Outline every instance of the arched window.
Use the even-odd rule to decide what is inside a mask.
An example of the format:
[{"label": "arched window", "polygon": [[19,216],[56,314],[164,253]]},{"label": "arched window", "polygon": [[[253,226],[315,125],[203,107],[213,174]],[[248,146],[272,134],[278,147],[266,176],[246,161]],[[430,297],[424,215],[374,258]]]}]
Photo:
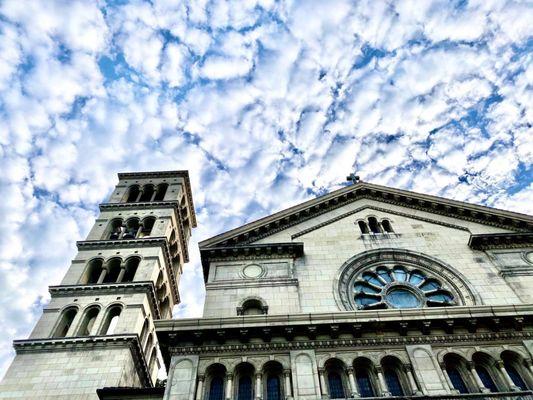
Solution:
[{"label": "arched window", "polygon": [[399,359],[393,356],[385,356],[381,362],[384,376],[389,392],[394,396],[403,396],[409,391],[404,388],[403,382],[406,382],[406,377],[403,370],[403,367]]},{"label": "arched window", "polygon": [[385,369],[384,372],[385,381],[386,381],[389,392],[394,396],[404,396],[404,392],[400,382],[400,380],[396,371],[397,370],[391,369]]},{"label": "arched window", "polygon": [[148,367],[149,371],[152,371],[153,368],[157,359],[157,349],[158,348],[154,347],[151,353],[149,363],[148,362]]},{"label": "arched window", "polygon": [[333,399],[345,398],[346,396],[345,395],[341,377],[340,376],[337,372],[331,372],[329,373],[328,374],[328,385],[330,398]]},{"label": "arched window", "polygon": [[476,364],[475,369],[482,382],[484,386],[490,390],[492,392],[498,392],[498,390],[494,381],[492,377],[486,368],[482,365],[477,365]]},{"label": "arched window", "polygon": [[358,224],[362,234],[367,234],[369,233],[369,229],[365,221],[358,221]]},{"label": "arched window", "polygon": [[280,400],[282,399],[281,392],[281,387],[280,380],[278,376],[274,376],[270,375],[268,376],[267,377],[267,393],[266,400]]},{"label": "arched window", "polygon": [[462,394],[469,393],[468,389],[462,376],[458,370],[456,366],[450,366],[445,369],[447,370],[446,371],[454,388],[455,389],[460,393]]},{"label": "arched window", "polygon": [[134,202],[138,201],[138,198],[140,193],[140,189],[138,185],[133,185],[128,189],[128,193],[126,198],[126,202]]},{"label": "arched window", "polygon": [[253,391],[252,377],[254,376],[254,368],[250,363],[244,362],[235,367],[237,385],[236,386],[237,391],[236,396],[237,400],[252,400],[254,396]]},{"label": "arched window", "polygon": [[85,313],[83,317],[82,322],[78,330],[78,336],[87,336],[91,334],[91,333],[100,310],[100,307],[94,306],[85,311]]},{"label": "arched window", "polygon": [[529,389],[526,382],[528,375],[528,371],[524,367],[524,361],[522,357],[518,354],[508,350],[502,351],[501,357],[504,367],[515,386],[519,388],[524,391]]},{"label": "arched window", "polygon": [[501,381],[499,373],[496,367],[496,362],[492,357],[485,353],[479,352],[473,354],[472,359],[476,371],[480,379],[484,386],[492,392],[498,392],[500,386],[503,390],[505,386]]},{"label": "arched window", "polygon": [[144,345],[149,328],[149,323],[148,318],[145,318],[141,331],[140,338],[140,346],[142,347]]},{"label": "arched window", "polygon": [[454,388],[461,394],[469,393],[473,390],[469,390],[469,386],[465,377],[470,376],[469,371],[466,360],[458,355],[453,353],[449,353],[444,356],[443,360],[446,371]]},{"label": "arched window", "polygon": [[374,382],[372,378],[372,364],[369,359],[364,358],[360,358],[355,360],[354,365],[354,371],[359,393],[361,397],[376,397],[376,392],[374,388]]},{"label": "arched window", "polygon": [[156,194],[154,200],[157,201],[163,201],[169,184],[163,183],[157,186]]},{"label": "arched window", "polygon": [[268,307],[259,299],[251,298],[244,301],[241,306],[237,307],[237,315],[259,315],[268,313]]},{"label": "arched window", "polygon": [[154,217],[146,217],[143,221],[141,231],[139,237],[143,237],[150,236],[152,230],[155,223],[156,218]]},{"label": "arched window", "polygon": [[374,233],[381,233],[381,229],[377,220],[375,217],[369,217],[368,220],[368,224],[371,232]]},{"label": "arched window", "polygon": [[210,383],[208,399],[211,400],[224,400],[224,392],[223,390],[224,386],[224,382],[222,377],[220,376],[216,376],[212,378]]},{"label": "arched window", "polygon": [[170,301],[168,296],[166,296],[160,305],[161,313],[162,317],[170,317],[171,315],[170,305]]},{"label": "arched window", "polygon": [[150,351],[152,347],[153,341],[153,336],[154,335],[150,334],[146,343],[144,350],[147,355]]},{"label": "arched window", "polygon": [[206,400],[224,400],[224,383],[226,372],[226,370],[224,366],[220,364],[213,364],[206,369]]},{"label": "arched window", "polygon": [[112,219],[109,225],[109,231],[107,237],[107,238],[111,240],[115,240],[120,239],[120,237],[122,233],[122,227],[123,223],[122,219],[118,218]]},{"label": "arched window", "polygon": [[92,259],[89,263],[84,275],[81,281],[84,284],[96,284],[98,281],[103,269],[103,259]]},{"label": "arched window", "polygon": [[283,368],[281,364],[277,361],[271,360],[266,363],[263,368],[263,381],[264,383],[263,388],[264,400],[279,400],[284,399],[282,383],[283,381]]},{"label": "arched window", "polygon": [[117,325],[122,311],[122,306],[118,305],[112,307],[108,310],[102,326],[100,330],[100,335],[112,335],[115,331]]},{"label": "arched window", "polygon": [[109,260],[108,260],[106,264],[107,268],[107,273],[104,280],[104,283],[116,283],[120,273],[122,261],[120,258],[113,258]]},{"label": "arched window", "polygon": [[135,239],[139,230],[139,219],[137,218],[129,218],[126,222],[125,227],[125,231],[123,235],[122,234],[122,239]]},{"label": "arched window", "polygon": [[135,276],[140,260],[138,257],[131,257],[126,260],[125,267],[125,272],[123,277],[122,282],[132,282]]},{"label": "arched window", "polygon": [[392,226],[389,220],[385,219],[383,220],[382,220],[381,224],[383,228],[383,230],[387,233],[392,233],[394,232],[392,228]]},{"label": "arched window", "polygon": [[139,201],[142,202],[148,202],[152,200],[152,196],[154,195],[154,186],[152,185],[145,185],[144,187],[143,185],[142,193]]},{"label": "arched window", "polygon": [[71,307],[64,310],[60,318],[60,321],[56,328],[54,334],[53,332],[53,337],[66,337],[67,334],[77,314],[78,310],[76,307]]}]

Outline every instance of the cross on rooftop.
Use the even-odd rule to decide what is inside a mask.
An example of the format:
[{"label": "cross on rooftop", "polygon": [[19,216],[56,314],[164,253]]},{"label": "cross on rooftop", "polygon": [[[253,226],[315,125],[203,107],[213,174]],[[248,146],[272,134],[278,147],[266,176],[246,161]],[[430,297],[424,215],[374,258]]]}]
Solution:
[{"label": "cross on rooftop", "polygon": [[346,177],[347,181],[351,181],[354,184],[358,183],[360,181],[360,177],[359,176],[354,174],[355,173],[351,173],[350,175]]}]

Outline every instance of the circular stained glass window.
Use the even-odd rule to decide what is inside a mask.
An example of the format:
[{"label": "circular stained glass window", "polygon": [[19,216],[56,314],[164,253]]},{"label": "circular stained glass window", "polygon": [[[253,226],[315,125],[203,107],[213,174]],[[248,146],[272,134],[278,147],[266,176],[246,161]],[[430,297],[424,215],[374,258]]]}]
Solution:
[{"label": "circular stained glass window", "polygon": [[358,309],[375,309],[396,308],[401,309],[412,308],[448,306],[456,304],[452,291],[447,288],[437,279],[416,268],[411,268],[400,265],[389,266],[381,265],[376,268],[369,268],[359,273],[353,282],[353,298]]}]

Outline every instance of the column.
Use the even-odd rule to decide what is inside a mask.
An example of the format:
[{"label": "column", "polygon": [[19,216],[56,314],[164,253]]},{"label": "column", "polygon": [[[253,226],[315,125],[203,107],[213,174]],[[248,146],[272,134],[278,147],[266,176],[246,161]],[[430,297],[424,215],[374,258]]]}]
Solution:
[{"label": "column", "polygon": [[355,381],[354,372],[354,368],[349,366],[346,370],[348,376],[350,387],[351,392],[351,396],[355,398],[360,397],[357,386]]},{"label": "column", "polygon": [[135,201],[135,202],[139,202],[141,197],[143,193],[142,187],[141,189],[140,187],[139,193]]},{"label": "column", "polygon": [[101,284],[103,283],[105,278],[107,274],[107,269],[105,268],[103,268],[98,279],[97,284]]},{"label": "column", "polygon": [[447,384],[449,389],[452,394],[459,394],[459,391],[454,387],[453,383],[452,383],[447,371],[446,366],[444,362],[443,361],[440,365],[442,372]]},{"label": "column", "polygon": [[255,375],[256,380],[255,397],[258,400],[260,400],[262,397],[262,375],[260,372]]},{"label": "column", "polygon": [[501,373],[505,379],[509,387],[512,391],[520,391],[521,389],[517,386],[515,384],[509,375],[502,360],[497,360],[497,365]]},{"label": "column", "polygon": [[135,236],[135,238],[139,238],[141,233],[143,229],[143,227],[142,223],[140,223],[136,233]]},{"label": "column", "polygon": [[[405,364],[404,367],[406,371],[411,390],[412,394],[415,395],[422,395],[422,393],[419,389],[413,374],[412,367],[410,364]],[[444,369],[443,371],[446,377],[447,376],[446,372]]]},{"label": "column", "polygon": [[285,386],[285,398],[288,399],[292,398],[292,392],[291,377],[291,373],[290,369],[285,369],[283,372],[284,376]]},{"label": "column", "polygon": [[529,370],[531,374],[532,376],[533,374],[533,361],[531,360],[526,360],[526,363]]},{"label": "column", "polygon": [[325,369],[323,368],[318,368],[319,375],[320,381],[320,387],[322,395],[322,398],[326,398],[330,397],[328,395],[325,377]]},{"label": "column", "polygon": [[198,375],[198,380],[195,399],[197,400],[201,400],[203,396],[203,385],[205,377],[202,373],[201,375]]},{"label": "column", "polygon": [[120,270],[119,274],[117,278],[117,283],[123,282],[122,281],[124,277],[126,268],[124,264],[121,264]]},{"label": "column", "polygon": [[380,387],[382,396],[387,396],[387,397],[391,395],[389,391],[385,380],[383,374],[382,368],[380,367],[376,367],[377,374],[378,376],[378,380]]},{"label": "column", "polygon": [[475,368],[475,364],[472,362],[468,362],[468,367],[476,384],[481,393],[487,393],[491,391],[488,388],[484,387],[484,385]]},{"label": "column", "polygon": [[228,372],[226,379],[226,400],[232,400],[233,396],[233,381],[232,383],[233,378],[233,374],[229,373]]}]

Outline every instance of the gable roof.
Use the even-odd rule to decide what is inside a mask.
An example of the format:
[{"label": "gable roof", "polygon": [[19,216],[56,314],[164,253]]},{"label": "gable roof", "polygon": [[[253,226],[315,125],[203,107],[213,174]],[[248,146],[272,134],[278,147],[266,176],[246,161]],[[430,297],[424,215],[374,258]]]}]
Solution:
[{"label": "gable roof", "polygon": [[399,205],[409,208],[497,227],[518,232],[533,232],[533,216],[429,195],[363,182],[360,182],[337,190],[259,219],[200,242],[199,246],[201,251],[213,248],[242,246],[246,246],[252,242],[268,236],[321,214],[363,198],[376,200],[386,203]]}]

